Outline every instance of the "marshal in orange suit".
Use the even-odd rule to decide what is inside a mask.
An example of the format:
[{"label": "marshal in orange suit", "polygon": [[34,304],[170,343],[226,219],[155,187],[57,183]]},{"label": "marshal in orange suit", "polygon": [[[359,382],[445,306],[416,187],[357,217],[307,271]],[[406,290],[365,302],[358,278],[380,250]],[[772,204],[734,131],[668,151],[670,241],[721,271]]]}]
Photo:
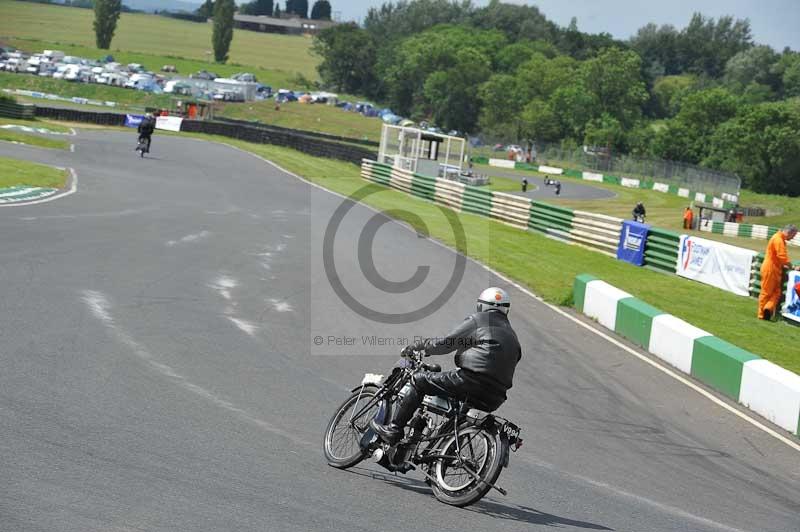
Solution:
[{"label": "marshal in orange suit", "polygon": [[761,268],[761,289],[758,308],[758,318],[768,320],[774,316],[780,301],[783,277],[783,270],[791,264],[787,252],[786,241],[792,239],[797,233],[797,226],[788,224],[784,229],[778,232],[770,239],[766,249],[764,261]]}]

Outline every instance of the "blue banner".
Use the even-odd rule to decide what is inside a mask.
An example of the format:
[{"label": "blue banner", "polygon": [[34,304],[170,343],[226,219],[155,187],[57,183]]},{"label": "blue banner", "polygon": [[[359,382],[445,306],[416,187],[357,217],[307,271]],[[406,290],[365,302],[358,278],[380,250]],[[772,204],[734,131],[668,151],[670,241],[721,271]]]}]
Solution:
[{"label": "blue banner", "polygon": [[624,220],[617,252],[617,258],[641,267],[644,262],[644,253],[645,245],[649,231],[649,225],[629,220]]},{"label": "blue banner", "polygon": [[135,115],[127,114],[124,125],[127,127],[136,128],[140,125],[145,116],[141,115]]},{"label": "blue banner", "polygon": [[790,271],[786,291],[785,306],[783,310],[783,316],[786,318],[794,321],[800,323],[800,272],[796,271]]}]

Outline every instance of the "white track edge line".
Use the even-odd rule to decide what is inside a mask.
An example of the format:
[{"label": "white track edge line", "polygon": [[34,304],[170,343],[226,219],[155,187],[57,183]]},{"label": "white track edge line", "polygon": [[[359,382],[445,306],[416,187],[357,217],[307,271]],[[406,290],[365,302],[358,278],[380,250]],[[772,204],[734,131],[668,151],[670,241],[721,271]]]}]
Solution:
[{"label": "white track edge line", "polygon": [[[528,296],[538,301],[557,313],[581,326],[670,376],[694,390],[713,402],[797,451],[800,452],[800,445],[746,414],[728,404],[711,393],[670,369],[641,354],[608,335],[604,332],[587,324],[558,307],[545,301],[531,291],[488,266],[466,255],[467,259],[510,284]],[[325,188],[281,167],[277,164],[261,156],[235,146],[219,142],[220,143],[257,158],[283,172],[312,186],[347,200],[348,197]],[[454,253],[460,253],[435,239],[429,238],[430,241]],[[360,202],[359,204],[377,213],[382,214],[379,210]],[[417,233],[405,224],[398,224],[412,232]]]}]

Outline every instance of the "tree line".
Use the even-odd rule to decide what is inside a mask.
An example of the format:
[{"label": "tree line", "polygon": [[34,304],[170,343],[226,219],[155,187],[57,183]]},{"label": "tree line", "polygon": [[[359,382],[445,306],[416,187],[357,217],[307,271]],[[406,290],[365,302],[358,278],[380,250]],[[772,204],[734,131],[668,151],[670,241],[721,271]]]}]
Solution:
[{"label": "tree line", "polygon": [[710,18],[696,13],[684,28],[652,24],[642,27],[630,40],[620,41],[606,33],[590,34],[579,31],[575,19],[566,27],[558,27],[533,6],[505,4],[495,0],[485,7],[474,7],[469,1],[415,0],[386,3],[369,11],[363,25],[341,24],[319,33],[312,48],[321,57],[319,72],[324,86],[383,102],[397,113],[416,119],[431,119],[441,127],[513,142],[531,140],[606,147],[616,152],[689,162],[742,175],[746,186],[758,191],[800,195],[800,54],[787,48],[780,52],[753,42],[749,22],[731,17]]}]

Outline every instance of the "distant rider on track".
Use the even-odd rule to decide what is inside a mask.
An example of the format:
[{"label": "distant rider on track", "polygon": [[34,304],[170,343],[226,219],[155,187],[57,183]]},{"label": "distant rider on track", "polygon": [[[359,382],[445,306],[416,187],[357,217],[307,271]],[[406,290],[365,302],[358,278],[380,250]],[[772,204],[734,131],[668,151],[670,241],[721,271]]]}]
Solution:
[{"label": "distant rider on track", "polygon": [[147,113],[143,120],[141,122],[138,127],[139,139],[139,144],[146,140],[146,145],[145,152],[149,154],[151,142],[151,138],[156,126],[156,120],[152,113]]}]

